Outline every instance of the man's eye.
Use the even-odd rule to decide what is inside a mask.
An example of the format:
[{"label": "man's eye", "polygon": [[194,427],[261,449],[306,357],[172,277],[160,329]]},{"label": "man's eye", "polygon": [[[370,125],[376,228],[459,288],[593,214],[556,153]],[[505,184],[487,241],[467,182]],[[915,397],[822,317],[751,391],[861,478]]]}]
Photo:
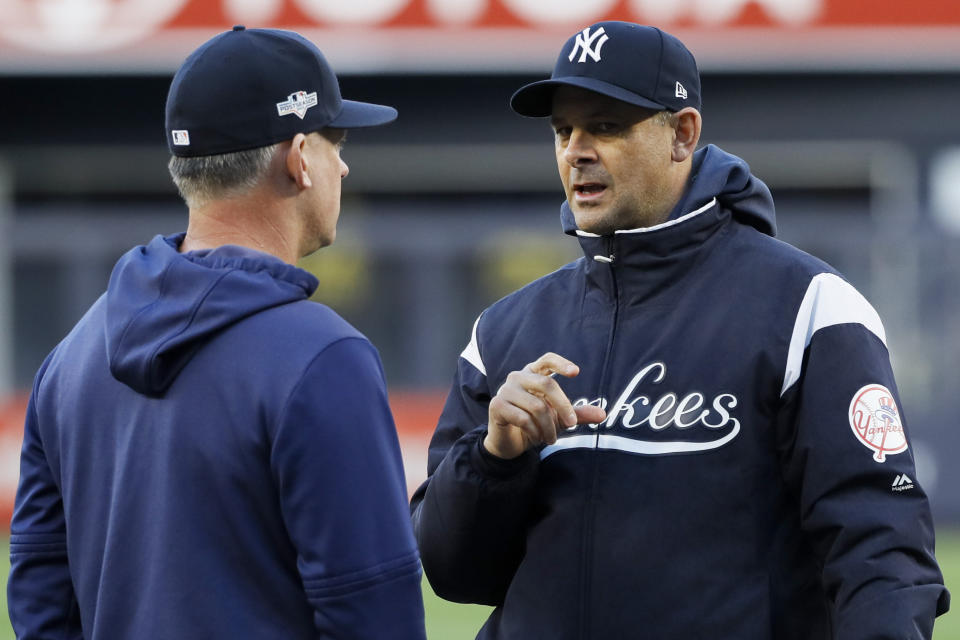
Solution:
[{"label": "man's eye", "polygon": [[595,127],[598,132],[604,133],[608,133],[613,132],[619,129],[619,124],[612,122],[599,122]]}]

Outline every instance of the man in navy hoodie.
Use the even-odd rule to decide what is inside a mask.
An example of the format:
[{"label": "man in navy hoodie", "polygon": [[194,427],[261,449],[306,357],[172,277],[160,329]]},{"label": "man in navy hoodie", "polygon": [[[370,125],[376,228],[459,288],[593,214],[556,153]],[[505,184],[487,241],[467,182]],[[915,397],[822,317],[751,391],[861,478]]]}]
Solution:
[{"label": "man in navy hoodie", "polygon": [[394,108],[342,100],[334,74],[316,46],[293,32],[237,28],[213,38],[188,57],[173,80],[167,101],[166,130],[173,157],[169,169],[190,209],[187,233],[157,238],[124,254],[114,269],[107,291],[41,365],[29,403],[12,531],[8,608],[17,638],[158,639],[425,638],[419,560],[408,515],[402,465],[379,357],[369,341],[327,307],[308,301],[317,279],[292,264],[299,258],[333,241],[340,204],[340,182],[349,171],[339,155],[345,129],[383,124],[397,117]]},{"label": "man in navy hoodie", "polygon": [[562,48],[551,79],[521,87],[510,103],[520,115],[551,118],[559,173],[567,196],[561,213],[564,230],[579,240],[585,256],[493,304],[478,318],[430,447],[427,480],[412,498],[413,519],[426,573],[437,594],[450,600],[495,605],[479,639],[865,640],[930,638],[935,617],[948,609],[949,597],[933,554],[934,533],[927,499],[919,484],[880,319],[867,301],[828,265],[774,238],[775,222],[771,194],[741,160],[711,145],[696,151],[701,129],[699,76],[693,56],[679,40],[653,27],[601,21],[570,37]]}]

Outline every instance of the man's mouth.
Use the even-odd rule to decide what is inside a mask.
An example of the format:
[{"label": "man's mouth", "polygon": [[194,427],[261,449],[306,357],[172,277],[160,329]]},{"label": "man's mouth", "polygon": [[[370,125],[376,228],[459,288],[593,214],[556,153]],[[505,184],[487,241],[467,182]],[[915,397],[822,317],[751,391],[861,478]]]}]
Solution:
[{"label": "man's mouth", "polygon": [[606,190],[606,185],[598,182],[586,182],[582,183],[576,183],[573,187],[576,201],[588,201],[599,198]]}]

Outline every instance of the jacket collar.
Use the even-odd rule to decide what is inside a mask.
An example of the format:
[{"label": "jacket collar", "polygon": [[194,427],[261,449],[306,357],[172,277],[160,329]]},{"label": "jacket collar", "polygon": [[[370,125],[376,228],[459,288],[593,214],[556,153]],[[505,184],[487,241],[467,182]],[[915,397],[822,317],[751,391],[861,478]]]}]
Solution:
[{"label": "jacket collar", "polygon": [[[613,235],[601,236],[577,230],[576,235],[585,255],[588,281],[612,294],[614,285],[618,288],[616,294],[631,297],[645,297],[646,289],[652,286],[658,288],[676,281],[696,264],[694,256],[713,241],[731,219],[730,211],[724,207],[714,198],[701,207],[651,227],[616,231]],[[615,277],[611,279],[611,270]]]}]

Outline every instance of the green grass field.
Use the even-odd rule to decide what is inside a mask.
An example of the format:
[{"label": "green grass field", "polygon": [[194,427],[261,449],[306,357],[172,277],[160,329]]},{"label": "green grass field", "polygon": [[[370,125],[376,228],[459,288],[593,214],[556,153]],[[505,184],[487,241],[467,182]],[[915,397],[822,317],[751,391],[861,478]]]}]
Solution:
[{"label": "green grass field", "polygon": [[[428,636],[430,640],[472,640],[489,612],[489,607],[454,604],[438,599],[424,581],[424,591]],[[952,594],[960,594],[960,530],[941,532],[938,536],[938,559],[945,576],[945,581]],[[6,581],[9,568],[8,542],[4,538],[0,543],[0,585],[3,589],[3,596],[0,600],[0,640],[15,640],[7,617],[6,600]],[[934,640],[949,640],[960,638],[960,613],[952,611],[937,620]],[[960,604],[956,604],[954,608],[960,608]]]}]

